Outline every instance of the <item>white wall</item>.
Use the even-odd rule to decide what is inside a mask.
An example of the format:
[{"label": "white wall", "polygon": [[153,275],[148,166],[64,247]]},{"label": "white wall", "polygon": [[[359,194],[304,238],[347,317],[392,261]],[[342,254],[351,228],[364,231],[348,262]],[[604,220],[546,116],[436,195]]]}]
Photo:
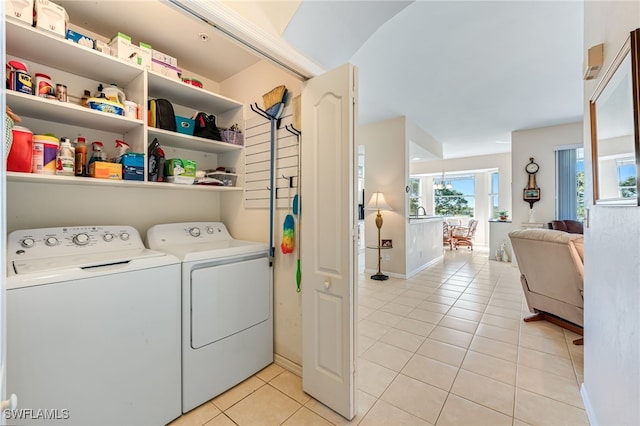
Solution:
[{"label": "white wall", "polygon": [[[296,293],[296,253],[283,255],[279,248],[282,237],[283,222],[288,210],[280,209],[274,214],[274,243],[276,247],[274,277],[274,350],[277,355],[296,365],[291,367],[295,369],[302,364],[302,326],[301,293]],[[220,83],[222,93],[245,104],[245,117],[249,118],[257,116],[248,106],[256,101],[261,107],[263,94],[283,83],[289,91],[288,100],[301,93],[302,82],[266,61],[262,61],[240,73]],[[220,208],[222,221],[226,223],[235,238],[269,242],[269,211],[265,209],[244,209],[242,192],[233,194],[226,194]],[[305,233],[302,228],[298,237]]]},{"label": "white wall", "polygon": [[[357,143],[365,146],[365,177],[364,181],[365,197],[365,208],[373,192],[382,192],[388,204],[392,207],[394,211],[382,211],[383,225],[381,232],[381,239],[393,239],[393,249],[384,250],[383,257],[388,255],[390,259],[381,261],[381,268],[384,273],[400,276],[404,276],[406,272],[405,253],[406,238],[405,229],[407,219],[405,187],[408,179],[407,166],[409,152],[405,134],[406,119],[402,117],[365,125],[358,128],[357,135]],[[365,210],[365,247],[377,246],[377,229],[375,225],[375,219],[377,211]],[[365,269],[369,271],[377,270],[377,250],[365,249]]]},{"label": "white wall", "polygon": [[541,167],[536,176],[537,185],[540,189],[541,199],[533,205],[535,212],[535,222],[540,223],[547,223],[555,218],[555,147],[563,145],[570,145],[583,144],[583,122],[572,123],[554,126],[516,131],[512,132],[512,192],[513,196],[512,217],[514,229],[518,229],[520,224],[529,221],[530,204],[522,199],[523,190],[528,184],[528,175],[525,170],[525,166],[529,163],[529,158],[533,157],[535,162]]},{"label": "white wall", "polygon": [[[490,190],[489,173],[478,170],[497,170],[499,174],[499,208],[511,211],[511,153],[450,159],[445,160],[418,162],[411,163],[410,174],[415,175],[439,173],[444,172],[448,174],[470,171],[475,175],[475,218],[479,221],[475,239],[477,245],[488,245],[489,226],[488,222],[490,210],[488,196]],[[433,214],[433,187],[431,179],[425,178],[425,205],[428,213]]]},{"label": "white wall", "polygon": [[[589,211],[589,226],[585,228],[584,338],[584,383],[582,392],[591,425],[640,425],[640,207],[605,207],[592,205],[592,176],[590,143],[585,143],[585,201]],[[584,52],[591,46],[604,42],[605,61],[603,69],[597,79],[584,83],[584,109],[585,113],[584,134],[590,135],[588,101],[608,66],[632,30],[640,26],[640,2],[585,2],[585,19]]]}]

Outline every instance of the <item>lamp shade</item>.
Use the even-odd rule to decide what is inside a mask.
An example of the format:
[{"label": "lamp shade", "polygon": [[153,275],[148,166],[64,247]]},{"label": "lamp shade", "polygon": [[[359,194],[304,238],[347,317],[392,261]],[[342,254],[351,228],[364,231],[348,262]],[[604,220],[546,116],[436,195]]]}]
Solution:
[{"label": "lamp shade", "polygon": [[385,199],[383,193],[379,192],[374,192],[372,195],[370,200],[366,208],[369,210],[393,210],[388,204]]}]

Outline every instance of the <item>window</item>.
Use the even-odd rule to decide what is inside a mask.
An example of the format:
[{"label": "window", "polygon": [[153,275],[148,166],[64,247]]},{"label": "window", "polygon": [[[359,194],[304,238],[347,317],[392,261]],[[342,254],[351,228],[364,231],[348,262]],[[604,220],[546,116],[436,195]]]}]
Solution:
[{"label": "window", "polygon": [[442,179],[433,180],[435,185],[434,196],[435,214],[446,216],[462,216],[473,217],[475,205],[475,181],[474,176],[460,176],[453,178],[447,180],[444,175]]},{"label": "window", "polygon": [[636,196],[637,189],[636,188],[636,170],[635,159],[631,158],[632,159],[625,159],[617,160],[616,162],[618,178],[619,196],[622,198],[632,198]]},{"label": "window", "polygon": [[584,198],[584,150],[580,147],[573,147],[569,148],[558,148],[556,151],[556,191],[557,195],[556,206],[556,218],[561,220],[570,219],[582,221],[585,219]]},{"label": "window", "polygon": [[490,182],[489,205],[491,210],[490,217],[493,218],[497,218],[499,209],[499,172],[494,172],[490,174]]},{"label": "window", "polygon": [[422,178],[410,178],[409,183],[410,190],[409,195],[409,210],[410,214],[417,214],[417,208],[420,206],[424,206],[422,202]]}]

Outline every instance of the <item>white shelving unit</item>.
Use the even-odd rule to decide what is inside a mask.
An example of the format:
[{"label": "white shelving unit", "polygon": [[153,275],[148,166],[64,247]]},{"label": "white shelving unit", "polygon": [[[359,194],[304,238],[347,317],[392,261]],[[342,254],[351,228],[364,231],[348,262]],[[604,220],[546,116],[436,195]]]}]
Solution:
[{"label": "white shelving unit", "polygon": [[201,185],[192,185],[174,184],[166,182],[154,182],[126,180],[122,180],[96,179],[88,177],[77,177],[14,172],[7,172],[6,176],[9,181],[18,182],[43,183],[52,183],[64,185],[83,185],[101,187],[143,188],[148,189],[171,190],[208,191],[214,190],[218,191],[227,192],[242,191],[244,188],[236,187]]},{"label": "white shelving unit", "polygon": [[[146,154],[149,143],[157,137],[162,146],[188,151],[189,155],[206,157],[209,163],[218,157],[209,154],[232,154],[242,152],[243,146],[191,136],[146,126],[148,98],[167,98],[178,111],[202,111],[216,116],[218,127],[229,127],[236,123],[242,123],[243,105],[231,99],[136,66],[128,62],[101,53],[64,39],[11,20],[6,21],[6,50],[8,56],[27,64],[35,85],[35,72],[47,72],[55,83],[62,82],[67,85],[69,94],[80,94],[87,89],[95,89],[100,84],[114,83],[124,90],[128,98],[142,106],[142,120],[92,110],[70,102],[66,103],[12,91],[6,91],[7,104],[24,119],[25,127],[35,126],[34,133],[44,133],[49,126],[69,133],[96,134],[95,139],[87,138],[88,144],[93,140],[104,140],[106,148],[108,140],[123,139],[131,146],[132,152],[141,152]],[[7,176],[9,182],[49,182],[59,184],[71,184],[213,191],[239,191],[242,187],[232,187],[201,185],[183,185],[164,183],[132,181],[114,181],[99,179],[9,172]],[[145,180],[147,175],[147,161],[145,160]]]}]

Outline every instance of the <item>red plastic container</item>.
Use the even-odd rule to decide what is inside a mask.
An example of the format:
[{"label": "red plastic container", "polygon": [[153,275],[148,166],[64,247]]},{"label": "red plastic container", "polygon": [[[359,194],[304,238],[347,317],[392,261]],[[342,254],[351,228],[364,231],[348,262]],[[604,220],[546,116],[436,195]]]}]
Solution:
[{"label": "red plastic container", "polygon": [[7,160],[7,171],[12,171],[30,173],[32,168],[33,149],[33,145],[32,141],[33,137],[33,133],[29,129],[15,125],[12,129],[13,140]]}]

